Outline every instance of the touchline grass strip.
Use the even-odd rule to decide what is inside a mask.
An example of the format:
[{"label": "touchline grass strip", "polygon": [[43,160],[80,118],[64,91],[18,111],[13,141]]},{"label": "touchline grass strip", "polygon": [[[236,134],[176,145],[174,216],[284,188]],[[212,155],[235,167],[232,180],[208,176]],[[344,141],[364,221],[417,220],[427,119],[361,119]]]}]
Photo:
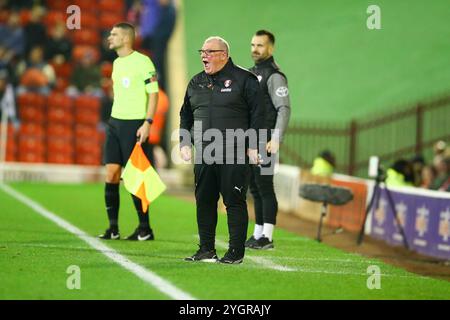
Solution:
[{"label": "touchline grass strip", "polygon": [[107,246],[97,239],[87,234],[83,231],[58,216],[54,213],[48,210],[36,202],[8,186],[4,184],[0,183],[0,189],[12,197],[31,208],[33,210],[40,215],[50,220],[65,230],[75,235],[85,242],[90,246],[104,255],[125,269],[131,272],[144,281],[163,293],[174,299],[181,300],[197,300],[193,296],[179,289],[169,282],[153,272],[130,260],[113,249]]}]

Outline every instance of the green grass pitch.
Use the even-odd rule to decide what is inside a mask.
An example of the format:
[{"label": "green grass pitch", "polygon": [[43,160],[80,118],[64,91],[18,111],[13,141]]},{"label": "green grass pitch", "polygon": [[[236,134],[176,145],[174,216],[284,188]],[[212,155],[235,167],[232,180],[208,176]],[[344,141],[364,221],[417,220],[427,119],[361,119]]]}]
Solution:
[{"label": "green grass pitch", "polygon": [[[146,242],[109,241],[102,242],[122,255],[171,283],[177,288],[197,299],[401,299],[450,299],[450,282],[415,275],[375,260],[344,252],[279,229],[275,233],[276,249],[269,251],[248,251],[243,265],[229,266],[215,264],[183,262],[182,258],[195,252],[198,241],[196,237],[195,204],[165,194],[151,205],[151,219],[157,240]],[[34,210],[0,190],[0,299],[171,299],[167,295],[114,262],[79,238],[38,214]],[[107,220],[103,202],[103,186],[98,184],[68,185],[21,183],[10,186],[89,235],[96,236],[106,228]],[[122,238],[132,232],[138,221],[129,196],[122,188],[121,199],[120,226]],[[381,289],[368,290],[367,285],[367,267],[376,264],[381,270]],[[220,213],[217,232],[219,256],[224,255],[227,238],[226,216]],[[79,266],[81,273],[81,289],[69,290],[65,284],[69,276],[66,271],[70,265]]]}]

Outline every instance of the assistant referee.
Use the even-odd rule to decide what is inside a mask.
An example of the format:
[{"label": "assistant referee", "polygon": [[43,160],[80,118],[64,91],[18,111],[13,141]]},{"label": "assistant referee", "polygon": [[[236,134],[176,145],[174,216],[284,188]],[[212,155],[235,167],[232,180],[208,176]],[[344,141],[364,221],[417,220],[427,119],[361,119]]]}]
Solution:
[{"label": "assistant referee", "polygon": [[[108,122],[106,132],[106,139],[104,149],[104,162],[106,166],[105,201],[109,222],[109,228],[99,238],[104,239],[120,239],[118,217],[120,200],[119,195],[119,187],[122,168],[126,164],[137,141],[140,143],[149,160],[153,162],[152,148],[148,141],[150,126],[153,122],[152,118],[156,109],[158,97],[158,84],[154,65],[148,57],[134,50],[133,45],[135,38],[135,27],[129,23],[121,22],[113,26],[108,38],[109,48],[116,51],[118,58],[114,61],[112,74],[114,98],[110,120]],[[154,239],[153,231],[150,227],[148,212],[143,212],[140,198],[131,195],[139,218],[139,225],[133,234],[125,239],[132,240],[137,240],[141,241]]]}]

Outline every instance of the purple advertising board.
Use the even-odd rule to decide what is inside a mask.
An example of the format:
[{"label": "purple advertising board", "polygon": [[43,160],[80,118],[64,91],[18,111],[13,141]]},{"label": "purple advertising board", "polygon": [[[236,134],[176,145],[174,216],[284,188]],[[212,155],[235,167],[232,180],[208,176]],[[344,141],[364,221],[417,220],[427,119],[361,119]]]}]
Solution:
[{"label": "purple advertising board", "polygon": [[[450,197],[449,193],[425,191],[409,191],[408,188],[389,188],[389,191],[392,196],[395,208],[399,221],[403,228],[409,248],[422,254],[439,258],[450,260]],[[378,204],[378,208],[373,208],[371,217],[371,236],[385,241],[393,245],[403,245],[403,239],[394,217],[394,213],[392,209],[387,196],[386,189],[381,188],[380,199]]]}]

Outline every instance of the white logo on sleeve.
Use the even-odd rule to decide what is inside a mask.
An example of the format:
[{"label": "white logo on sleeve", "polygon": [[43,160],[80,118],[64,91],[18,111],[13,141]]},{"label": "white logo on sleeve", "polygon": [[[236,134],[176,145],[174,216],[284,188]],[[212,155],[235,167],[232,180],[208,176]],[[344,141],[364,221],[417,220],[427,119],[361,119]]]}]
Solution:
[{"label": "white logo on sleeve", "polygon": [[122,78],[122,83],[125,88],[129,88],[130,84],[130,79],[126,77]]},{"label": "white logo on sleeve", "polygon": [[260,75],[257,76],[259,82],[261,82],[263,77]]},{"label": "white logo on sleeve", "polygon": [[287,87],[281,86],[283,87],[278,87],[275,92],[277,96],[282,97],[284,97],[288,96],[289,92]]}]

